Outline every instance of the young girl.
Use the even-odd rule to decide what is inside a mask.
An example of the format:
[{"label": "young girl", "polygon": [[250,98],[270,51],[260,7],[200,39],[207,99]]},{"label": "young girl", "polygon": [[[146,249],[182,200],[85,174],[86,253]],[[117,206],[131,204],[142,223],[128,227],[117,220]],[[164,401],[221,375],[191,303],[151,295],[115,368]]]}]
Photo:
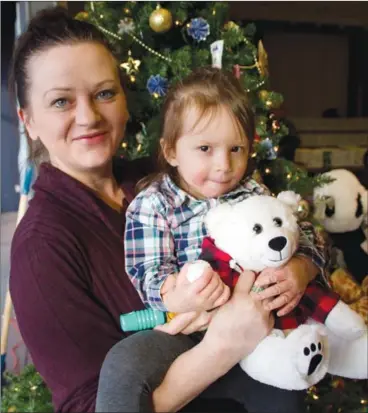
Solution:
[{"label": "young girl", "polygon": [[[141,182],[141,191],[128,208],[125,238],[126,270],[139,294],[146,305],[162,311],[181,312],[210,310],[225,303],[229,299],[230,292],[217,273],[209,269],[193,284],[186,279],[186,264],[199,258],[203,238],[207,235],[202,220],[209,209],[223,202],[236,203],[248,197],[268,193],[267,189],[249,177],[248,161],[251,153],[255,127],[254,116],[246,94],[239,82],[233,75],[214,68],[200,68],[169,91],[163,110],[163,121],[160,145],[160,156],[161,172]],[[267,269],[257,279],[258,284],[266,285],[277,282],[277,288],[269,287],[259,295],[261,299],[274,297],[268,304],[268,309],[278,309],[278,315],[284,315],[295,307],[307,285],[324,266],[323,247],[319,245],[312,246],[301,244],[296,255],[282,270]],[[286,396],[291,392],[280,391]]]}]

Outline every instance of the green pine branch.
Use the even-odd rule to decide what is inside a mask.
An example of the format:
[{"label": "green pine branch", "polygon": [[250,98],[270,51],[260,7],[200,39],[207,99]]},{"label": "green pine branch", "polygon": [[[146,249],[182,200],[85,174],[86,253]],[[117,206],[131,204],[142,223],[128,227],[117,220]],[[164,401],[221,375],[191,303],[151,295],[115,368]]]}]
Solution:
[{"label": "green pine branch", "polygon": [[2,383],[1,412],[35,412],[44,413],[53,412],[53,408],[51,398],[51,394],[39,374],[35,369],[33,365],[29,365],[25,367],[20,375],[5,372],[4,377],[4,383]]}]

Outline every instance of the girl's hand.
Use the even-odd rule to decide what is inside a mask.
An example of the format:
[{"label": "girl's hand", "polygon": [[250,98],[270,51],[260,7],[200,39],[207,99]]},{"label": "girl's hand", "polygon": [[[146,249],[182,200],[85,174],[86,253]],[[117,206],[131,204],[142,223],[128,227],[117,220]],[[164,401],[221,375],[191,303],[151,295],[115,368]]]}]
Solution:
[{"label": "girl's hand", "polygon": [[281,316],[285,315],[294,309],[298,304],[308,284],[313,277],[311,275],[311,265],[314,266],[308,258],[295,256],[283,267],[279,268],[267,268],[261,272],[255,283],[255,287],[267,287],[256,295],[256,299],[261,301],[267,298],[276,297],[266,304],[266,308],[270,310],[280,309],[276,315]]},{"label": "girl's hand", "polygon": [[177,276],[174,283],[172,278],[168,279],[164,284],[161,291],[163,301],[168,311],[178,313],[185,313],[194,311],[199,312],[213,309],[224,304],[229,299],[230,293],[229,287],[224,284],[218,274],[209,267],[205,269],[203,273],[196,281],[190,282],[187,277],[187,273],[189,264],[186,264]]}]

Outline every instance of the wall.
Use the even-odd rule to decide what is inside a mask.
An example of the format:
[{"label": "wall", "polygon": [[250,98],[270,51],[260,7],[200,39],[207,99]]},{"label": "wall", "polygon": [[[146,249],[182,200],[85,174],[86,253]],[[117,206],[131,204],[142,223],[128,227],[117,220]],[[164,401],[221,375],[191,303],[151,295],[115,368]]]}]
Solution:
[{"label": "wall", "polygon": [[56,6],[59,2],[61,6],[63,2],[64,3],[66,2],[48,1],[29,1],[24,3],[28,3],[29,11],[29,17],[32,18],[36,13],[42,9],[49,7]]},{"label": "wall", "polygon": [[298,2],[294,1],[288,2],[282,1],[272,2],[266,1],[248,2],[241,1],[237,2],[231,2],[232,15],[234,19],[247,20],[259,20],[288,21],[298,23],[330,24],[335,25],[368,27],[368,2],[346,1],[339,2],[333,1],[329,2],[321,1],[308,2],[304,1]]},{"label": "wall", "polygon": [[252,1],[248,2],[230,2],[230,18],[237,21],[255,22],[257,27],[257,35],[262,38],[269,55],[272,87],[278,90],[285,96],[287,109],[292,116],[301,116],[305,117],[320,116],[323,110],[330,107],[336,107],[342,115],[350,117],[368,117],[368,30],[368,2],[256,2]]},{"label": "wall", "polygon": [[336,107],[341,115],[345,117],[347,110],[348,66],[349,58],[348,39],[347,35],[288,33],[268,33],[264,35],[263,41],[268,54],[272,89],[276,90],[283,94],[285,101],[285,107],[289,116],[298,117],[319,117],[326,108]]}]

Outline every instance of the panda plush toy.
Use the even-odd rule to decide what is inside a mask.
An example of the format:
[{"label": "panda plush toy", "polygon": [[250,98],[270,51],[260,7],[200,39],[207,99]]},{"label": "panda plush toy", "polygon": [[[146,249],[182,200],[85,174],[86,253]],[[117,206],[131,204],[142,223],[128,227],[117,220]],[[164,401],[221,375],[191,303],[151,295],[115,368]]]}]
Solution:
[{"label": "panda plush toy", "polygon": [[353,276],[358,283],[362,283],[363,279],[368,275],[368,243],[367,238],[368,234],[367,230],[368,222],[367,213],[368,191],[361,184],[353,173],[344,169],[336,169],[322,175],[335,180],[314,190],[313,199],[315,213],[314,216],[322,225],[331,238],[335,257],[344,257],[336,266],[344,268]]}]

